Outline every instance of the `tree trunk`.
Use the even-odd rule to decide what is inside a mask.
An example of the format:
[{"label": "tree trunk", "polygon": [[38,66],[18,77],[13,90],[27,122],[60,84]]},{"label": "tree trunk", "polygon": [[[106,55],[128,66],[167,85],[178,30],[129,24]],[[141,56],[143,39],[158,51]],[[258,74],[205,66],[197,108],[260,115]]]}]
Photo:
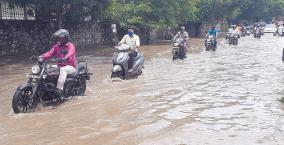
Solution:
[{"label": "tree trunk", "polygon": [[56,12],[56,16],[57,28],[60,29],[63,27],[63,17],[64,19],[63,14],[64,16],[63,12],[64,14],[63,8],[64,10],[63,5],[64,4],[62,0],[58,0],[57,11]]},{"label": "tree trunk", "polygon": [[[2,2],[0,2],[0,20],[2,20]],[[1,56],[1,51],[0,54]]]},{"label": "tree trunk", "polygon": [[63,13],[61,12],[58,13],[57,22],[57,28],[60,29],[63,27]]},{"label": "tree trunk", "polygon": [[24,20],[27,20],[28,19],[27,14],[27,5],[25,5],[23,6],[24,10]]}]

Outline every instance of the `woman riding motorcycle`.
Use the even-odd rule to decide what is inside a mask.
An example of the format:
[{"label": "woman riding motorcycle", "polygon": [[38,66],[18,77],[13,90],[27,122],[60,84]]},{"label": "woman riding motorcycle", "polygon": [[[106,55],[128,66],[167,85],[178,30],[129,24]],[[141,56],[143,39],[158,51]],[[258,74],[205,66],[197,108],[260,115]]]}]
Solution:
[{"label": "woman riding motorcycle", "polygon": [[64,97],[63,93],[64,87],[65,80],[66,82],[67,75],[72,74],[76,72],[76,55],[75,46],[74,44],[70,42],[70,35],[68,31],[64,29],[60,29],[53,34],[53,38],[55,39],[56,44],[47,52],[39,57],[39,61],[47,60],[48,59],[53,58],[57,58],[58,60],[57,66],[60,68],[60,73],[57,84],[58,94],[59,95],[63,98]]}]

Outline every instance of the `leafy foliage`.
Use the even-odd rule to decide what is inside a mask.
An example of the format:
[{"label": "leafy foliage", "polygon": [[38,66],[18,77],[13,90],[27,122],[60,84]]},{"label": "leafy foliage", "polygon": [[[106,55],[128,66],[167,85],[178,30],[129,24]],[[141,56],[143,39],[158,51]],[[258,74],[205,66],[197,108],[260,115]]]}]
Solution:
[{"label": "leafy foliage", "polygon": [[129,25],[137,25],[141,27],[155,29],[165,28],[167,26],[176,26],[179,24],[187,22],[196,22],[206,20],[215,20],[219,19],[234,20],[245,20],[256,21],[263,18],[271,18],[274,16],[282,15],[284,12],[284,0],[1,0],[6,1],[12,4],[15,3],[23,6],[29,4],[35,5],[39,19],[44,19],[60,21],[58,25],[73,23],[79,23],[86,20],[101,20],[119,22],[122,26]]},{"label": "leafy foliage", "polygon": [[284,97],[281,97],[281,99],[279,101],[282,103],[284,103]]}]

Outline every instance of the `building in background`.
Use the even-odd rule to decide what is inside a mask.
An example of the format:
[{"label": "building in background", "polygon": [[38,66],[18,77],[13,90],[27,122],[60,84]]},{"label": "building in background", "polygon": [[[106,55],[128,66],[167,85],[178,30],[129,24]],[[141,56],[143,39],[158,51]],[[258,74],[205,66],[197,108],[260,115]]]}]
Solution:
[{"label": "building in background", "polygon": [[35,8],[32,6],[20,6],[14,5],[12,6],[10,5],[6,2],[0,2],[0,19],[3,20],[35,20]]}]

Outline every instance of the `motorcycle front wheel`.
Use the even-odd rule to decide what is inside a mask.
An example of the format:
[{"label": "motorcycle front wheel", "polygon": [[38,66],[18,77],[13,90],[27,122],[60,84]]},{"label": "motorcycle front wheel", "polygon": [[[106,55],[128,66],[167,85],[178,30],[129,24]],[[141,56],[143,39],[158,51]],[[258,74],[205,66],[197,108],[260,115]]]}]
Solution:
[{"label": "motorcycle front wheel", "polygon": [[173,57],[172,59],[174,60],[178,59],[178,54],[180,54],[176,51],[172,51]]},{"label": "motorcycle front wheel", "polygon": [[19,113],[27,113],[33,111],[34,108],[35,110],[36,104],[35,98],[33,98],[33,90],[31,86],[28,86],[21,89],[17,89],[13,97],[12,104],[12,106],[14,113],[18,114]]},{"label": "motorcycle front wheel", "polygon": [[210,46],[206,46],[205,52],[206,51],[210,51]]}]

